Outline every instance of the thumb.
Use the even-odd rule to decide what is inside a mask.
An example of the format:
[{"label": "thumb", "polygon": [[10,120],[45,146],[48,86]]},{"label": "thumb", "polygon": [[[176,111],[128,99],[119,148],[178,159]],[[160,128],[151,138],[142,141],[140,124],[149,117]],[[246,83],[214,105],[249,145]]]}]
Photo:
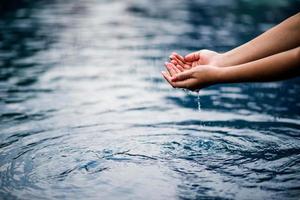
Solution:
[{"label": "thumb", "polygon": [[188,71],[183,71],[185,72],[178,73],[174,76],[172,77],[171,81],[175,81],[174,82],[178,81],[182,81],[188,79],[192,77],[192,73],[189,69]]},{"label": "thumb", "polygon": [[184,60],[188,62],[192,62],[196,61],[200,59],[200,52],[195,52],[191,53],[185,56],[184,59]]}]

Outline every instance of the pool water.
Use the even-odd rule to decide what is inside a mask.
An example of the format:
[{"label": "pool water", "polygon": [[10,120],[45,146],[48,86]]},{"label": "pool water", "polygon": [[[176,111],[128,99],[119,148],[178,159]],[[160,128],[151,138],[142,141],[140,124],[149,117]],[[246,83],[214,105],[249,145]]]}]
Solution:
[{"label": "pool water", "polygon": [[30,1],[22,0],[20,4],[6,3],[1,7],[0,22],[0,199],[214,199],[300,199],[300,79],[270,83],[218,85],[201,90],[199,94],[171,88],[161,76],[160,72],[170,53],[176,51],[182,54],[205,48],[223,52],[241,44],[261,33],[299,10],[300,1],[195,0],[191,1],[177,0],[152,1],[142,0],[98,0]]}]

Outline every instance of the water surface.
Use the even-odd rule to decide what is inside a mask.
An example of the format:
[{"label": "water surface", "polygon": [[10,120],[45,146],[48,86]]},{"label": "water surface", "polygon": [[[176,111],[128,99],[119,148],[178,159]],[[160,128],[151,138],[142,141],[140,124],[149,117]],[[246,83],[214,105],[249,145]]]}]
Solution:
[{"label": "water surface", "polygon": [[[64,1],[26,1],[22,4],[7,7],[1,12],[0,29],[0,199],[299,199],[300,192],[300,79],[272,83],[220,85],[201,90],[199,103],[197,94],[173,89],[161,77],[160,72],[169,54],[174,51],[184,54],[199,49],[206,48],[218,51],[226,51],[251,39],[299,10],[299,1],[216,1],[200,0],[196,1],[173,0],[157,1],[135,0],[114,1],[102,0],[68,0]],[[202,110],[197,110],[200,102]]]}]

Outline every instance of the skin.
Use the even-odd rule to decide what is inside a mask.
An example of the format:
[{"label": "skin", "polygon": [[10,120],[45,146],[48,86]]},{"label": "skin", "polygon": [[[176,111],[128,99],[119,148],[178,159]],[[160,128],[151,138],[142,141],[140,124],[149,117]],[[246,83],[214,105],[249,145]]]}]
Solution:
[{"label": "skin", "polygon": [[173,87],[184,88],[192,90],[200,89],[214,84],[221,83],[252,82],[261,82],[282,80],[293,77],[299,76],[300,60],[300,36],[300,13],[298,13],[249,42],[223,54],[208,50],[203,50],[191,53],[184,57],[174,52],[170,57],[170,62],[165,63],[167,71],[162,73],[165,78]]},{"label": "skin", "polygon": [[264,58],[251,62],[239,65],[228,67],[219,67],[211,65],[199,65],[188,70],[181,72],[169,65],[170,69],[170,72],[162,72],[164,77],[173,87],[178,88],[183,88],[191,90],[195,90],[203,88],[212,85],[220,83],[228,83],[251,82],[260,82],[275,81],[295,77],[300,75],[300,47],[280,53]]}]

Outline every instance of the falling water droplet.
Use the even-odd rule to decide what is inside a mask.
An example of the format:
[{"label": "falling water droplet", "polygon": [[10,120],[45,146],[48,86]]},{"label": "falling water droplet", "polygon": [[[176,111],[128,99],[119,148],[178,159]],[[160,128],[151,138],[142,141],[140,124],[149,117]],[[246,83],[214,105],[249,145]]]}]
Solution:
[{"label": "falling water droplet", "polygon": [[197,99],[198,109],[199,113],[201,111],[201,107],[200,96],[200,91],[197,91]]},{"label": "falling water droplet", "polygon": [[194,92],[198,93],[197,94],[197,100],[198,110],[200,113],[201,109],[200,94],[200,90],[191,91],[186,89],[184,89],[182,90],[190,95],[194,96]]}]

